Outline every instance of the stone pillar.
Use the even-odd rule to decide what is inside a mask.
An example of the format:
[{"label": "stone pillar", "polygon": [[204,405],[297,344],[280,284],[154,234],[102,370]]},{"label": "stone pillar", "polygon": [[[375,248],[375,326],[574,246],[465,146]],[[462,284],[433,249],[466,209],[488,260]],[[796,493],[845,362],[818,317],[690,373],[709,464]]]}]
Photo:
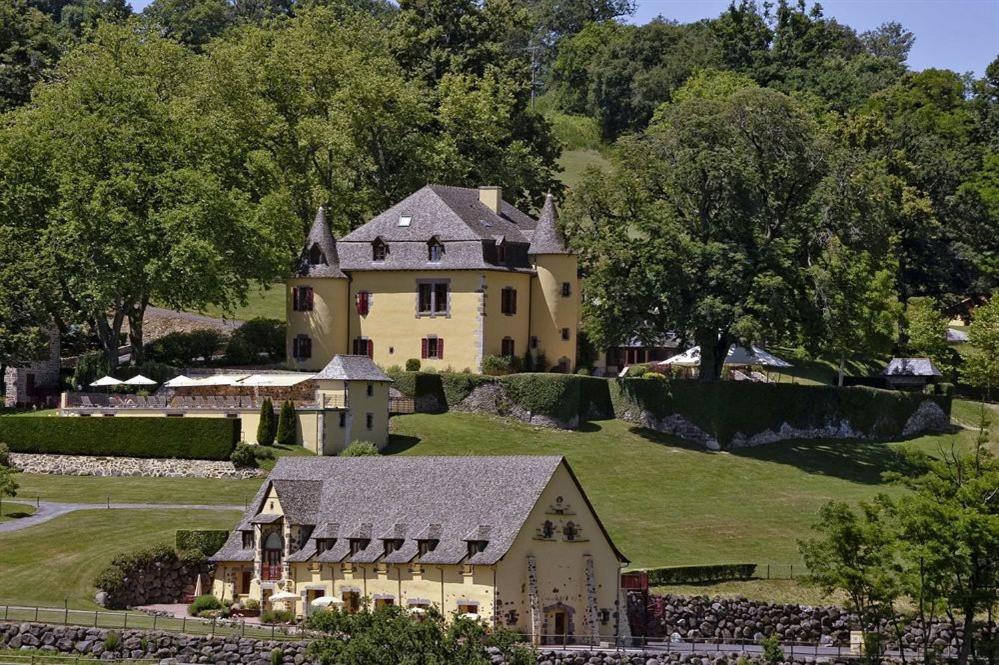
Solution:
[{"label": "stone pillar", "polygon": [[543,619],[542,610],[538,593],[538,580],[536,560],[534,556],[527,556],[527,563],[528,585],[528,597],[530,610],[531,626],[531,638],[532,644],[536,646],[540,644]]},{"label": "stone pillar", "polygon": [[258,582],[262,580],[262,553],[263,549],[262,536],[262,527],[258,524],[252,525],[254,537],[254,557],[253,562],[254,566],[253,573],[254,577]]},{"label": "stone pillar", "polygon": [[585,605],[585,609],[583,621],[587,636],[595,636],[599,635],[599,626],[594,562],[591,555],[584,555],[583,560],[584,565]]},{"label": "stone pillar", "polygon": [[282,580],[286,580],[290,579],[290,564],[288,560],[291,553],[291,526],[288,520],[286,518],[282,520],[283,549],[282,566]]}]

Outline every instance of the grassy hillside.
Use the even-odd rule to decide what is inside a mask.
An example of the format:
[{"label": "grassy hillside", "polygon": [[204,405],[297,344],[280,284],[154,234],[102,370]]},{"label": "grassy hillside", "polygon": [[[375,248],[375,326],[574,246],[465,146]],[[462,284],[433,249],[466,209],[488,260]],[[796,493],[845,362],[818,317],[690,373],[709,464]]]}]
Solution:
[{"label": "grassy hillside", "polygon": [[[391,453],[413,455],[475,455],[490,454],[565,455],[576,472],[615,541],[636,567],[731,562],[801,564],[796,541],[807,535],[821,505],[832,499],[854,502],[868,499],[880,492],[894,493],[901,490],[881,483],[880,474],[892,466],[896,444],[838,441],[787,442],[727,453],[709,453],[675,439],[614,420],[592,423],[582,432],[556,432],[477,415],[453,413],[442,415],[419,414],[395,418]],[[965,430],[954,435],[924,436],[905,443],[932,452],[942,446],[970,444],[975,433]]]}]

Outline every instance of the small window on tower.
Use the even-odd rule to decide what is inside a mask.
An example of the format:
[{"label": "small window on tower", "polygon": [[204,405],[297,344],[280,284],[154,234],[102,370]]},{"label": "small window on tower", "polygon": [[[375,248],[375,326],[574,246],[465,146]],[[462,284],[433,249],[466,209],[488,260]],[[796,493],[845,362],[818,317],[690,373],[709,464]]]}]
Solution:
[{"label": "small window on tower", "polygon": [[562,282],[561,295],[564,297],[569,297],[571,294],[571,282]]},{"label": "small window on tower", "polygon": [[570,329],[568,328],[562,328],[561,333],[561,339],[567,342],[570,338]]}]

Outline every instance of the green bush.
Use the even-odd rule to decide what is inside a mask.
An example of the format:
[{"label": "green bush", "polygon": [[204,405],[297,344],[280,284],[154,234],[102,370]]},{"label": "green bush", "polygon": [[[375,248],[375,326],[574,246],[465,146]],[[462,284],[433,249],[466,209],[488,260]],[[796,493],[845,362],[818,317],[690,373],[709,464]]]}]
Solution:
[{"label": "green bush", "polygon": [[280,411],[275,440],[277,444],[285,446],[291,446],[297,444],[297,430],[295,410],[291,401],[285,400],[282,404]]},{"label": "green bush", "polygon": [[583,378],[574,375],[556,374],[525,373],[505,376],[500,379],[504,386],[508,397],[515,403],[533,413],[556,418],[567,423],[580,415],[580,382]]},{"label": "green bush", "polygon": [[172,332],[145,345],[144,350],[147,360],[182,367],[188,366],[195,361],[210,363],[213,357],[222,347],[225,340],[221,332],[214,329],[199,329],[188,332],[182,331]]},{"label": "green bush", "polygon": [[275,453],[270,449],[259,445],[255,446],[249,446],[257,460],[271,460],[275,459]]},{"label": "green bush", "polygon": [[244,601],[244,605],[245,609],[252,611],[256,611],[260,609],[260,603],[257,599],[249,598]]},{"label": "green bush", "polygon": [[83,354],[78,359],[73,373],[72,384],[79,389],[87,389],[94,381],[110,373],[110,366],[104,353],[100,351],[95,351]]},{"label": "green bush", "polygon": [[108,652],[116,652],[121,648],[122,642],[120,633],[116,631],[108,631],[104,640],[104,650]]},{"label": "green bush", "polygon": [[240,432],[240,419],[206,418],[123,417],[119,418],[26,416],[13,418],[0,418],[0,441],[5,441],[14,452],[78,455],[128,456],[132,457],[228,460],[239,438]]},{"label": "green bush", "polygon": [[345,457],[376,456],[380,454],[379,450],[374,443],[366,441],[355,441],[350,444],[342,451],[338,456]]},{"label": "green bush", "polygon": [[207,594],[196,597],[187,610],[190,616],[200,616],[202,612],[214,610],[221,610],[224,606],[218,598],[211,594]]},{"label": "green bush", "polygon": [[599,123],[594,119],[584,115],[575,115],[551,111],[545,116],[551,124],[555,135],[563,145],[565,150],[600,150],[603,146]]},{"label": "green bush", "polygon": [[285,610],[269,610],[262,613],[260,617],[260,622],[264,624],[290,623],[294,621],[294,615],[291,611]]},{"label": "green bush", "polygon": [[234,465],[238,469],[254,468],[258,467],[258,463],[257,458],[252,446],[245,444],[238,444],[230,456],[230,460]]},{"label": "green bush", "polygon": [[4,443],[0,442],[0,466],[9,467],[10,465],[10,450],[8,446]]},{"label": "green bush", "polygon": [[468,373],[441,373],[439,378],[447,407],[451,408],[463,401],[474,389],[480,386],[495,382],[496,378]]},{"label": "green bush", "polygon": [[180,564],[190,568],[199,568],[204,565],[205,555],[196,550],[178,551],[166,544],[161,544],[137,551],[119,553],[112,560],[94,579],[94,586],[99,590],[108,592],[109,609],[125,609],[122,593],[126,586],[126,579],[135,577],[140,571],[149,569],[154,566]]},{"label": "green bush", "polygon": [[793,384],[772,384],[728,381],[706,382],[683,380],[670,381],[624,378],[609,382],[615,413],[620,417],[636,418],[638,410],[647,411],[657,418],[679,414],[727,447],[737,433],[748,437],[770,429],[776,429],[783,423],[802,429],[823,427],[845,419],[855,429],[872,438],[889,439],[901,436],[906,422],[924,400],[936,401],[949,416],[951,404],[950,397],[859,387],[846,388]]},{"label": "green bush", "polygon": [[649,584],[655,586],[685,584],[692,584],[736,580],[749,580],[755,576],[757,565],[743,563],[739,564],[716,564],[666,567],[651,569],[644,571],[648,577]]},{"label": "green bush", "polygon": [[275,439],[277,426],[275,420],[273,405],[269,397],[262,402],[259,421],[257,432],[257,444],[264,446],[269,446],[273,444]]},{"label": "green bush", "polygon": [[286,327],[284,322],[278,319],[257,318],[247,321],[233,332],[225,355],[230,356],[230,349],[235,343],[236,349],[242,354],[251,358],[250,362],[255,363],[260,361],[261,356],[265,356],[270,362],[283,362],[286,357],[285,343]]},{"label": "green bush", "polygon": [[785,654],[780,643],[780,638],[775,632],[769,636],[762,639],[760,642],[762,649],[763,660],[770,665],[776,665],[786,662]]},{"label": "green bush", "polygon": [[178,530],[175,535],[175,547],[177,551],[186,552],[191,551],[198,552],[207,557],[213,555],[223,546],[229,535],[229,531],[223,530]]},{"label": "green bush", "polygon": [[280,665],[283,661],[284,653],[282,649],[278,648],[273,648],[270,654],[270,659],[271,665]]},{"label": "green bush", "polygon": [[498,376],[510,374],[517,371],[519,366],[519,359],[509,356],[485,355],[482,360],[482,373],[491,376]]},{"label": "green bush", "polygon": [[405,367],[405,371],[410,372],[418,372],[421,367],[421,363],[420,359],[412,358],[406,360]]}]

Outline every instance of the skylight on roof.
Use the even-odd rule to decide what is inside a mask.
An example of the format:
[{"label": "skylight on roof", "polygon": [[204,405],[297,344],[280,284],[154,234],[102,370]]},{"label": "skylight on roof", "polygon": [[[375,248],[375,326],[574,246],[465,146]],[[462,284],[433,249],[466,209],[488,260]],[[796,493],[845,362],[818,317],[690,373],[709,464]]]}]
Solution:
[{"label": "skylight on roof", "polygon": [[408,227],[411,225],[412,217],[411,215],[400,215],[398,223],[398,227]]}]

